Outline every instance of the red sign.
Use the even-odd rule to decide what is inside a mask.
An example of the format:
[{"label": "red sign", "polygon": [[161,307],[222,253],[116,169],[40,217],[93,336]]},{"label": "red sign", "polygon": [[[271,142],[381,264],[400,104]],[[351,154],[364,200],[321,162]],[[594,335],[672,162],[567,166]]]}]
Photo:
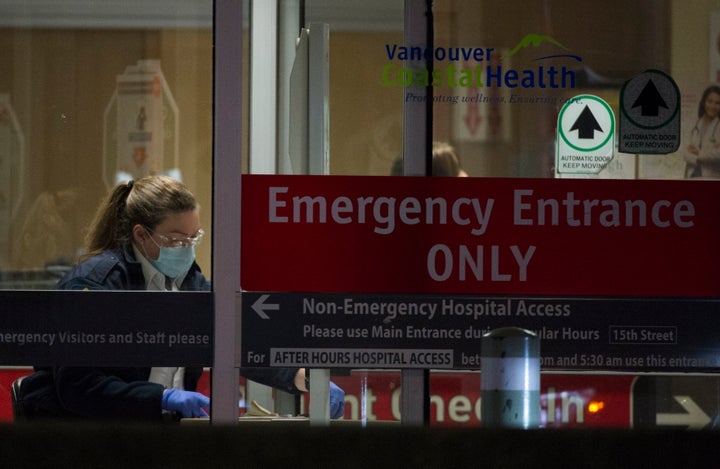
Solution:
[{"label": "red sign", "polygon": [[0,422],[13,420],[11,397],[11,391],[12,383],[18,378],[31,374],[33,370],[30,368],[13,367],[11,368],[0,368]]},{"label": "red sign", "polygon": [[401,293],[572,295],[605,296],[720,296],[720,210],[720,183],[711,181],[630,181],[574,179],[521,179],[247,175],[242,177],[242,288],[247,291]]},{"label": "red sign", "polygon": [[[631,401],[632,385],[637,377],[628,375],[560,374],[543,374],[541,378],[541,426],[545,428],[562,428],[631,427]],[[399,372],[366,370],[353,372],[347,376],[333,376],[332,380],[345,391],[345,420],[373,422],[378,421],[400,421],[401,376]],[[430,378],[431,409],[430,418],[432,424],[438,426],[453,426],[476,427],[481,425],[480,402],[481,395],[480,372],[440,372],[434,371]],[[13,421],[10,405],[10,385],[16,378],[32,373],[32,368],[0,368],[0,422]],[[198,391],[209,396],[211,392],[209,374],[206,370],[198,384]],[[309,396],[306,392],[303,396],[302,413],[308,409]],[[244,398],[244,385],[240,391]]]},{"label": "red sign", "polygon": [[[597,375],[543,374],[541,378],[541,412],[540,427],[545,428],[631,428],[631,396],[633,383],[637,377],[628,375]],[[345,419],[370,422],[383,421],[400,421],[401,376],[398,371],[354,371],[348,376],[335,376],[331,379],[345,391]],[[430,422],[433,426],[456,427],[477,427],[482,425],[481,406],[481,374],[477,372],[434,372],[430,376]],[[304,394],[304,409],[309,408],[308,395]]]}]

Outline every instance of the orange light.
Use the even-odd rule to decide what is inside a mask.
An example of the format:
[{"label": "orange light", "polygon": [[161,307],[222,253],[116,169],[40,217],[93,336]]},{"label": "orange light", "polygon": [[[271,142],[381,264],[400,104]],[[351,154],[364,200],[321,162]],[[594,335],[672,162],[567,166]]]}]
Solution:
[{"label": "orange light", "polygon": [[588,412],[592,413],[596,413],[600,411],[604,408],[604,402],[600,401],[591,401],[588,405]]}]

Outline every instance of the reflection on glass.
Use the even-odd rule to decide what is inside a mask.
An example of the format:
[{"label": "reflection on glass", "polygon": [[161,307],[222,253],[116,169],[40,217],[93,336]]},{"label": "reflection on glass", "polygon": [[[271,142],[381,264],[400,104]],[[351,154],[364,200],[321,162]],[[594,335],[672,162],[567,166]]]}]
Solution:
[{"label": "reflection on glass", "polygon": [[[56,6],[32,0],[0,6],[0,47],[5,51],[3,72],[0,76],[0,232],[0,289],[52,288],[64,269],[78,260],[87,226],[102,197],[115,183],[147,174],[164,173],[180,179],[193,190],[202,206],[211,207],[212,111],[212,1],[165,0],[137,5],[130,16],[120,2],[75,2]],[[198,259],[205,269],[210,270],[210,249],[208,244],[198,247]],[[203,211],[202,226],[211,227],[210,209]]]}]

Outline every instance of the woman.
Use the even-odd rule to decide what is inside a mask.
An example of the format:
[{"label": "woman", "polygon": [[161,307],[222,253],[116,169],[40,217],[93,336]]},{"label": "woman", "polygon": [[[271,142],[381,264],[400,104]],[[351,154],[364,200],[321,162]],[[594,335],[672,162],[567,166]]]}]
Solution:
[{"label": "woman", "polygon": [[[458,156],[453,146],[448,143],[440,141],[433,141],[432,146],[432,176],[457,177],[468,177],[467,173],[462,167]],[[391,176],[403,176],[403,161],[401,157],[397,157],[393,162],[390,173]]]},{"label": "woman", "polygon": [[432,176],[467,177],[468,175],[461,166],[459,158],[454,148],[446,142],[434,141],[432,147]]},{"label": "woman", "polygon": [[[167,176],[151,176],[116,186],[99,208],[86,237],[87,252],[81,261],[59,281],[59,289],[122,290],[209,290],[210,285],[195,262],[195,249],[204,235],[200,227],[199,208],[193,195],[183,184]],[[61,417],[137,419],[142,420],[160,419],[165,412],[184,417],[206,417],[210,402],[208,397],[195,391],[202,370],[189,368],[101,368],[57,367],[53,369],[41,369],[22,381],[22,403],[23,412],[30,417]],[[304,391],[304,369],[254,369],[246,377],[295,394]]]},{"label": "woman", "polygon": [[691,131],[690,138],[691,142],[684,156],[686,163],[685,178],[720,178],[720,136],[718,132],[718,123],[720,123],[720,86],[712,85],[705,90],[699,103],[698,110],[698,119]]}]

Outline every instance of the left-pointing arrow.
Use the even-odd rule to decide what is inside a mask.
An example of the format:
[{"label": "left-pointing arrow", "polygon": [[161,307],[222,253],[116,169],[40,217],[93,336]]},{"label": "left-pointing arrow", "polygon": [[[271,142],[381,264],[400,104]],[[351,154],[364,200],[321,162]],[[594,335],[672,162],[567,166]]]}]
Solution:
[{"label": "left-pointing arrow", "polygon": [[271,319],[266,313],[266,311],[275,311],[279,310],[279,304],[274,303],[266,304],[265,301],[269,298],[269,294],[263,294],[253,303],[252,308],[262,319]]}]

